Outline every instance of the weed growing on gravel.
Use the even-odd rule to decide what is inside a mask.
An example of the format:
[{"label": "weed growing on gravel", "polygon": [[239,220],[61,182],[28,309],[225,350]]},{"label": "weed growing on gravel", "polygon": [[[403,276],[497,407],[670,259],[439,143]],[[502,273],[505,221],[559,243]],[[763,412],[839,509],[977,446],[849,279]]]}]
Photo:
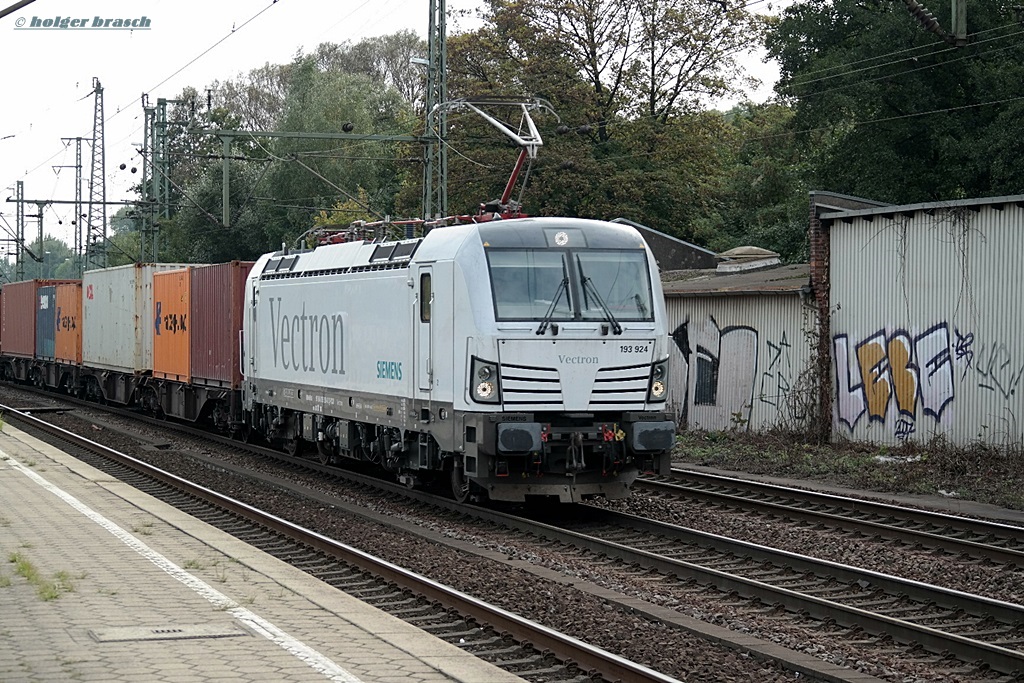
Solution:
[{"label": "weed growing on gravel", "polygon": [[804,435],[782,431],[758,433],[688,431],[680,435],[673,453],[673,461],[678,465],[695,464],[759,475],[811,480],[846,487],[887,492],[942,495],[1024,510],[1024,450],[1019,447],[998,448],[984,444],[958,447],[938,437],[927,444],[909,442],[896,446],[848,442],[825,444],[812,443]]}]

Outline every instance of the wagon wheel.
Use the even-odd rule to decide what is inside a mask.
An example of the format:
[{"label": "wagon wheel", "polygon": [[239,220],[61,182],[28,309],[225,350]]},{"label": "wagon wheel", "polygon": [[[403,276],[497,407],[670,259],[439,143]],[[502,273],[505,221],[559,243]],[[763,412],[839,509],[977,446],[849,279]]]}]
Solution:
[{"label": "wagon wheel", "polygon": [[451,473],[451,484],[452,494],[455,501],[461,504],[466,502],[469,498],[470,488],[470,481],[465,475],[464,463],[461,457],[456,457],[453,462]]},{"label": "wagon wheel", "polygon": [[317,443],[317,459],[320,464],[326,465],[330,464],[333,459],[333,453],[330,447],[326,442],[321,441]]},{"label": "wagon wheel", "polygon": [[254,431],[249,424],[244,424],[235,429],[233,436],[242,443],[249,444],[253,442],[254,435]]},{"label": "wagon wheel", "polygon": [[294,436],[285,440],[283,446],[285,451],[289,456],[296,457],[300,457],[305,449],[305,442],[300,436]]}]

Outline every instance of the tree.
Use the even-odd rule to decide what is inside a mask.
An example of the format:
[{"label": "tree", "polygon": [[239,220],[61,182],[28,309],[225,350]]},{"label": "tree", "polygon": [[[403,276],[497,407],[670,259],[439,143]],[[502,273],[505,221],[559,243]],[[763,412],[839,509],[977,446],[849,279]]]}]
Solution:
[{"label": "tree", "polygon": [[[395,142],[310,138],[272,138],[260,143],[259,148],[271,162],[263,179],[251,177],[249,181],[258,183],[261,200],[260,217],[269,224],[262,231],[272,237],[275,247],[307,231],[316,212],[353,197],[359,188],[364,188],[369,198],[370,213],[379,217],[392,212],[400,178],[396,160],[408,154]],[[363,75],[334,69],[322,72],[315,57],[301,57],[293,64],[281,127],[287,132],[377,134],[382,135],[409,134],[414,120],[410,106],[394,88]],[[201,190],[220,185],[218,180],[210,180]]]},{"label": "tree", "polygon": [[713,207],[696,222],[695,239],[714,251],[721,252],[738,246],[751,245],[776,251],[787,262],[805,261],[808,257],[807,232],[808,199],[807,166],[804,160],[805,149],[797,144],[796,137],[789,129],[793,115],[792,109],[783,105],[743,103],[721,116],[724,126],[720,139],[723,174],[713,193]]},{"label": "tree", "polygon": [[414,32],[408,30],[370,39],[364,39],[354,45],[347,42],[342,44],[322,43],[311,56],[320,72],[331,71],[365,75],[375,82],[395,89],[408,104],[422,104],[424,88],[422,68],[412,62],[412,58],[424,58],[427,53],[427,43]]},{"label": "tree", "polygon": [[[813,181],[823,189],[899,203],[936,200],[1017,192],[1024,183],[1024,171],[1015,160],[1022,149],[1015,127],[1024,91],[1024,47],[1016,37],[1020,27],[1003,3],[972,3],[968,13],[969,45],[958,50],[925,29],[901,2],[838,0],[826,3],[815,0],[791,4],[766,42],[771,56],[780,61],[782,76],[777,91],[794,105],[793,128],[812,152]],[[949,1],[941,0],[928,6],[940,18],[949,16]]]},{"label": "tree", "polygon": [[278,65],[267,64],[251,70],[246,74],[240,74],[234,79],[213,82],[207,91],[208,95],[206,102],[208,109],[218,108],[231,112],[239,122],[239,127],[249,130],[263,130],[268,131],[276,129],[284,112],[284,105],[289,86],[292,64]]},{"label": "tree", "polygon": [[[45,279],[70,278],[75,277],[75,267],[72,250],[65,242],[49,234],[45,234],[41,242],[38,238],[27,246],[24,264],[24,279]],[[11,270],[12,278],[15,270],[12,264]]]},{"label": "tree", "polygon": [[737,86],[750,84],[740,77],[735,56],[762,40],[767,25],[764,19],[746,10],[743,3],[729,9],[727,3],[702,0],[641,0],[638,4],[639,35],[637,53],[628,70],[626,81],[636,115],[667,119],[682,112],[700,110],[702,101],[737,92]]},{"label": "tree", "polygon": [[683,112],[698,109],[701,99],[733,92],[738,75],[735,56],[760,39],[765,26],[764,21],[741,6],[729,10],[726,3],[696,0],[519,0],[532,26],[561,46],[566,57],[594,93],[593,123],[601,141],[607,140],[609,134],[604,125],[618,115],[647,116],[668,119]]}]

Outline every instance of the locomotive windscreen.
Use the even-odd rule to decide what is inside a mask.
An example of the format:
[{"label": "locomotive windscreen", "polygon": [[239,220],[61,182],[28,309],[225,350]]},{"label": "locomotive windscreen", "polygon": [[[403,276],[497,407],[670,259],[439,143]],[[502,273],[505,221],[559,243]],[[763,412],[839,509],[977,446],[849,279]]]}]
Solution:
[{"label": "locomotive windscreen", "polygon": [[606,320],[610,315],[619,321],[652,321],[654,311],[646,252],[634,249],[624,250],[487,249],[496,320],[544,320],[555,321]]}]

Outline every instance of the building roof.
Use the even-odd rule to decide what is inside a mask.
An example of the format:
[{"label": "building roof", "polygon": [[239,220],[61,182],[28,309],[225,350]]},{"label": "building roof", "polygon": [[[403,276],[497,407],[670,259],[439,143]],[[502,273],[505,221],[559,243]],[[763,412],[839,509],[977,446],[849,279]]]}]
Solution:
[{"label": "building roof", "polygon": [[713,269],[666,271],[660,273],[664,292],[667,297],[724,296],[745,295],[768,295],[810,292],[810,266],[806,264],[793,264],[726,274],[721,273]]},{"label": "building roof", "polygon": [[847,223],[858,217],[869,220],[876,216],[891,217],[897,214],[910,215],[917,211],[934,211],[940,209],[951,209],[962,208],[977,211],[983,207],[990,206],[997,209],[1001,209],[1009,203],[1024,208],[1024,195],[1005,196],[944,201],[901,205],[888,205],[871,208],[864,208],[853,210],[842,210],[830,213],[823,213],[820,218],[825,221],[841,220]]}]

